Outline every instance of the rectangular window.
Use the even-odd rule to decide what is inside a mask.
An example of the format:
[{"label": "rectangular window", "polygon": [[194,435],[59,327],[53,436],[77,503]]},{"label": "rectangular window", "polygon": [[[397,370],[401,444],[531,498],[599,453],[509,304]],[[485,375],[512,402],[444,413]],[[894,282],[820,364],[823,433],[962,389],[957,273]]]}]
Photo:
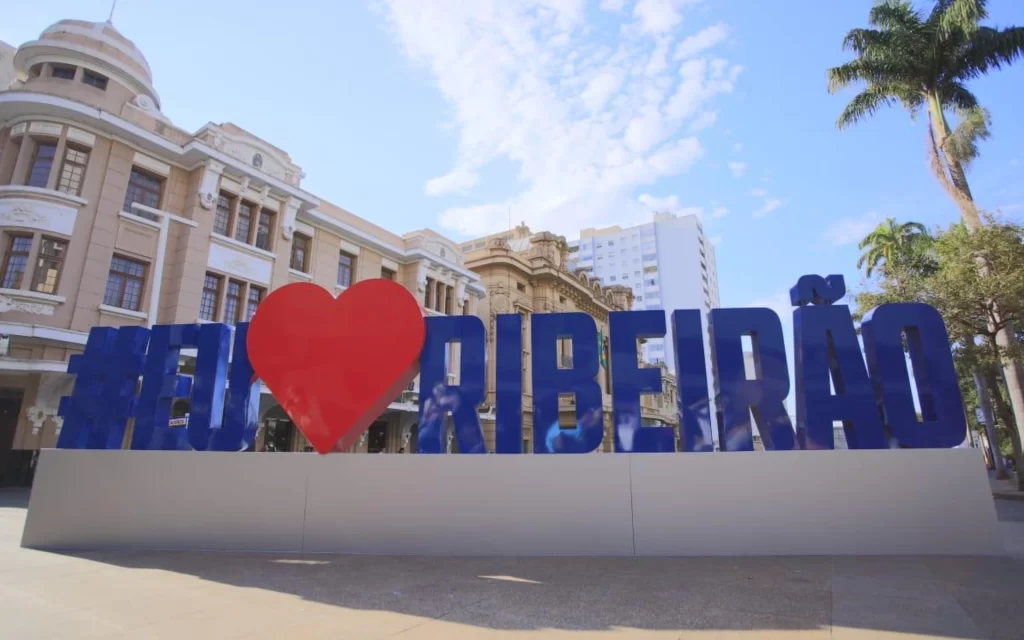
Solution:
[{"label": "rectangular window", "polygon": [[36,143],[35,153],[32,161],[27,183],[26,184],[31,187],[46,188],[51,170],[55,159],[56,146],[56,142],[46,141],[41,141]]},{"label": "rectangular window", "polygon": [[209,321],[215,321],[217,317],[217,309],[221,290],[222,278],[214,274],[206,273],[205,275],[203,288],[200,305],[200,318]]},{"label": "rectangular window", "polygon": [[246,320],[251,321],[256,311],[258,306],[264,297],[265,291],[263,288],[251,285],[250,284],[248,294],[248,302],[246,314]]},{"label": "rectangular window", "polygon": [[51,76],[55,78],[66,79],[70,80],[74,79],[76,72],[76,67],[68,65],[53,64],[51,67]]},{"label": "rectangular window", "polygon": [[396,278],[396,274],[393,270],[386,268],[382,267],[381,272],[381,277],[382,279],[394,281]]},{"label": "rectangular window", "polygon": [[271,232],[274,212],[265,208],[260,211],[255,242],[255,247],[269,251],[270,247]]},{"label": "rectangular window", "polygon": [[101,90],[105,90],[107,88],[108,78],[102,75],[86,69],[83,72],[82,82],[88,85],[92,86]]},{"label": "rectangular window", "polygon": [[160,209],[163,180],[158,177],[137,168],[133,167],[130,174],[128,187],[126,191],[123,207],[125,212],[156,221],[159,220],[157,216],[148,212],[133,209],[132,204],[137,203],[155,209]]},{"label": "rectangular window", "polygon": [[296,233],[293,236],[291,251],[290,268],[299,271],[304,272],[308,272],[308,256],[311,239],[304,235]]},{"label": "rectangular window", "polygon": [[339,259],[337,277],[337,286],[347,287],[351,286],[355,269],[356,257],[348,253],[341,251],[339,255]]},{"label": "rectangular window", "polygon": [[65,151],[65,155],[57,187],[58,190],[76,196],[80,195],[84,176],[89,156],[89,149],[68,144]]},{"label": "rectangular window", "polygon": [[611,282],[615,282],[617,280],[616,276],[610,276],[610,280]]},{"label": "rectangular window", "polygon": [[105,290],[104,304],[135,311],[139,310],[142,299],[146,267],[144,263],[115,255],[112,261]]},{"label": "rectangular window", "polygon": [[235,235],[235,239],[245,243],[249,243],[249,239],[252,219],[252,206],[243,202],[238,207]]},{"label": "rectangular window", "polygon": [[32,290],[42,293],[56,294],[58,287],[67,245],[66,241],[50,238],[43,236],[35,270],[33,276]]},{"label": "rectangular window", "polygon": [[227,290],[224,307],[224,316],[223,320],[226,324],[235,325],[239,320],[239,312],[240,308],[242,283],[234,280],[228,280]]},{"label": "rectangular window", "polygon": [[214,219],[213,231],[221,235],[227,236],[229,232],[231,213],[233,206],[233,199],[225,193],[221,192],[218,198],[217,206]]},{"label": "rectangular window", "polygon": [[11,236],[4,262],[2,282],[2,288],[9,289],[19,289],[26,270],[33,239],[32,236]]}]

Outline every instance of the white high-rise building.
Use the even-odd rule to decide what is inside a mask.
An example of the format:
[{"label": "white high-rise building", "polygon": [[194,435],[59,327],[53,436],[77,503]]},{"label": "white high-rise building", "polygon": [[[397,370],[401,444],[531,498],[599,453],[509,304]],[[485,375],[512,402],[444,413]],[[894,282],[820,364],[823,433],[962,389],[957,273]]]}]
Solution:
[{"label": "white high-rise building", "polygon": [[643,347],[643,357],[648,363],[665,362],[672,371],[676,370],[672,345],[671,312],[678,309],[698,309],[702,311],[705,341],[705,357],[708,374],[712,376],[711,354],[707,328],[707,312],[720,304],[714,248],[706,237],[699,218],[694,215],[677,216],[669,213],[655,213],[652,222],[624,229],[617,226],[600,229],[585,229],[580,232],[580,239],[570,243],[570,267],[584,269],[606,285],[623,285],[633,288],[635,310],[664,310],[666,314],[667,339],[651,339]]}]

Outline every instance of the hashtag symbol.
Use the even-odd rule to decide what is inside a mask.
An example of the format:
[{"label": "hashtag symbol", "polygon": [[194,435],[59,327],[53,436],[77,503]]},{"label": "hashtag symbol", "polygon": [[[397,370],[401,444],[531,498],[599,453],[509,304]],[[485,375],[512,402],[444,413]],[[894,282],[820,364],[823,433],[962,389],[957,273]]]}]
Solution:
[{"label": "hashtag symbol", "polygon": [[133,411],[138,381],[149,340],[149,330],[141,327],[126,327],[120,328],[98,327],[91,330],[83,354],[71,356],[67,372],[76,376],[71,395],[61,398],[58,413],[64,420],[57,447],[67,449],[122,449],[127,422]]}]

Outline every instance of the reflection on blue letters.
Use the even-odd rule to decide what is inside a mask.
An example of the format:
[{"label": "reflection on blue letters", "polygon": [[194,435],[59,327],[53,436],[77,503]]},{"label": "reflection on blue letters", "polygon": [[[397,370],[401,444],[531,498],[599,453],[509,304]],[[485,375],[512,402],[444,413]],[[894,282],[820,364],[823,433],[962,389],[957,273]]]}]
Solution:
[{"label": "reflection on blue letters", "polygon": [[714,452],[714,442],[712,420],[708,390],[708,378],[704,346],[704,335],[700,310],[675,310],[672,316],[676,367],[677,371],[679,425],[681,445],[680,450],[687,452]]},{"label": "reflection on blue letters", "polygon": [[[426,337],[420,361],[420,402],[418,436],[418,449],[420,453],[442,453],[446,451],[445,434],[445,419],[451,411],[456,439],[460,453],[487,453],[477,410],[484,397],[486,335],[482,321],[476,316],[439,316],[426,318]],[[460,344],[460,385],[447,385],[448,361],[447,355],[449,343]]]},{"label": "reflection on blue letters", "polygon": [[[552,314],[532,314],[532,323],[534,426],[534,453],[588,453],[598,449],[603,439],[602,391],[596,379],[600,369],[596,323],[592,317],[583,312]],[[576,427],[572,429],[562,429],[559,424],[559,394],[575,394]],[[572,346],[572,368],[559,368],[558,343],[559,339],[570,339]]]},{"label": "reflection on blue letters", "polygon": [[[719,386],[717,392],[719,419],[720,446],[723,451],[753,451],[753,436],[749,414],[754,414],[765,449],[776,450],[792,450],[795,444],[795,435],[783,402],[789,391],[789,379],[781,323],[774,311],[766,308],[732,308],[728,309],[712,309],[710,314],[713,354],[717,364]],[[745,334],[751,336],[755,369],[758,380],[746,380],[742,339]]]},{"label": "reflection on blue letters", "polygon": [[[842,421],[849,449],[872,449],[887,448],[888,444],[881,424],[872,386],[867,374],[849,308],[842,306],[801,307],[794,311],[794,324],[797,430],[802,449],[834,449],[833,421]],[[835,388],[835,396],[830,389],[830,375]]]},{"label": "reflection on blue letters", "polygon": [[665,315],[660,311],[613,312],[609,314],[611,342],[612,388],[615,451],[639,453],[658,452],[671,452],[675,450],[674,428],[670,427],[651,427],[641,428],[642,422],[640,399],[641,394],[657,394],[662,392],[661,369],[656,367],[638,367],[637,339],[661,337],[665,335],[666,326]]},{"label": "reflection on blue letters", "polygon": [[[877,394],[881,396],[885,419],[885,425],[900,445],[910,448],[950,448],[961,444],[966,437],[966,423],[963,405],[949,344],[949,338],[942,318],[934,308],[921,303],[884,304],[868,312],[862,322],[862,331],[869,369]],[[918,422],[913,399],[903,346],[904,334],[909,348],[923,420]]]},{"label": "reflection on blue letters", "polygon": [[134,426],[130,448],[140,450],[190,450],[189,445],[181,429],[169,427],[174,399],[189,398],[192,387],[192,378],[177,372],[182,347],[197,347],[200,325],[158,325],[153,328],[143,372],[143,382],[137,405]]},{"label": "reflection on blue letters", "polygon": [[260,397],[262,384],[257,377],[247,356],[247,342],[248,322],[236,325],[230,372],[230,380],[223,423],[220,429],[214,430],[210,442],[209,450],[222,451],[242,451],[252,446],[255,441],[258,427]]},{"label": "reflection on blue letters", "polygon": [[520,314],[502,314],[496,316],[496,438],[496,453],[523,453],[522,422],[523,357],[522,320]]},{"label": "reflection on blue letters", "polygon": [[134,408],[136,390],[151,332],[143,327],[109,328],[100,327],[91,329],[83,354],[71,356],[67,372],[77,375],[71,395],[61,399],[58,413],[64,418],[64,424],[56,446],[63,449],[122,449],[128,419]]}]

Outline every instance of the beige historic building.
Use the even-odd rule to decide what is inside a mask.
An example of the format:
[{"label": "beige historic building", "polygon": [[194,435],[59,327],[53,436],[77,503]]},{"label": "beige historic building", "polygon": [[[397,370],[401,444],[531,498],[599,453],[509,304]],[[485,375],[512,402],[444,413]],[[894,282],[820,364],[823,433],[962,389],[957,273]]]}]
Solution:
[{"label": "beige historic building", "polygon": [[[287,152],[230,123],[208,124],[192,134],[179,128],[164,115],[149,66],[139,49],[109,23],[63,20],[44,30],[37,40],[22,44],[13,55],[14,80],[0,95],[0,472],[3,482],[22,482],[30,473],[35,450],[55,445],[61,423],[56,414],[59,398],[69,392],[73,378],[65,373],[68,356],[81,352],[91,327],[223,321],[229,324],[247,321],[270,290],[291,282],[313,282],[336,294],[360,279],[385,278],[399,281],[419,298],[429,314],[477,313],[485,291],[456,244],[429,230],[397,236],[303,189],[304,173]],[[408,442],[417,409],[415,387],[397,400],[357,447],[361,451],[397,451]],[[305,441],[267,393],[263,403],[263,425],[257,447],[273,450],[304,450]],[[187,401],[176,405],[177,415],[187,415]],[[181,366],[187,373],[191,359],[187,354]]]},{"label": "beige historic building", "polygon": [[[599,380],[603,393],[604,429],[603,451],[610,452],[613,447],[612,427],[611,376],[608,360],[609,312],[632,309],[633,295],[630,288],[621,286],[604,286],[581,270],[570,271],[568,257],[569,247],[564,237],[545,232],[533,234],[524,224],[510,231],[463,243],[461,247],[468,267],[479,274],[487,293],[480,303],[479,314],[486,324],[488,340],[487,391],[484,410],[495,406],[495,327],[497,314],[517,313],[523,316],[523,415],[524,451],[533,451],[532,352],[530,333],[530,315],[534,313],[557,312],[583,312],[593,317],[597,324],[602,352]],[[663,394],[641,396],[642,416],[645,425],[678,425],[676,406],[677,392],[675,377],[661,364]],[[560,402],[560,423],[570,428],[576,425],[574,400],[564,397]],[[494,421],[485,419],[483,423],[488,449],[494,448]],[[571,343],[563,340],[560,356],[567,365],[571,364]]]}]

